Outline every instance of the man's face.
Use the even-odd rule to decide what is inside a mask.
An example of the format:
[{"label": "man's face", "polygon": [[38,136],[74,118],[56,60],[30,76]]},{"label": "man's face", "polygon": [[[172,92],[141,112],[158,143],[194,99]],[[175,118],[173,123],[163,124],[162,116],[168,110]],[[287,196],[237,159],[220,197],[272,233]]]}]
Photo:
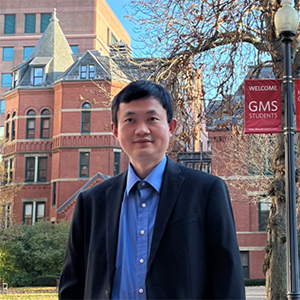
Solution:
[{"label": "man's face", "polygon": [[119,141],[122,148],[128,155],[133,166],[137,163],[150,162],[153,164],[158,164],[162,159],[168,147],[170,138],[176,127],[176,122],[173,118],[172,123],[168,124],[166,111],[162,106],[159,101],[152,97],[148,97],[141,100],[135,100],[128,103],[120,103],[119,109],[117,113],[118,123],[118,129],[112,124],[112,129],[115,136]]}]

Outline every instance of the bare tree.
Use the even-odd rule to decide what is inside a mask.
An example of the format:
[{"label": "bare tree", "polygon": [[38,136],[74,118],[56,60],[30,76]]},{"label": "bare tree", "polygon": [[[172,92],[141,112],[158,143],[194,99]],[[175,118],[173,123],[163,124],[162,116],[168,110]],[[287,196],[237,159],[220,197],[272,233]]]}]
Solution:
[{"label": "bare tree", "polygon": [[[194,101],[196,97],[191,97],[191,89],[182,90],[182,85],[193,80],[196,74],[201,70],[203,87],[205,94],[205,102],[219,100],[222,106],[226,105],[232,110],[241,109],[237,103],[231,103],[227,95],[235,94],[236,90],[247,74],[251,78],[260,78],[260,72],[266,65],[271,66],[275,78],[281,78],[283,70],[283,46],[276,34],[274,24],[274,16],[280,6],[280,1],[268,0],[249,1],[245,0],[222,0],[212,1],[204,0],[200,1],[188,0],[131,0],[127,7],[129,12],[128,16],[137,26],[140,32],[140,40],[144,42],[143,52],[159,61],[151,77],[158,82],[165,82],[174,87],[176,106],[186,118],[185,108],[188,100]],[[264,264],[264,271],[266,275],[266,286],[268,300],[273,299],[279,300],[286,299],[286,265],[285,261],[286,247],[285,214],[285,176],[283,135],[279,134],[275,136],[274,152],[272,163],[272,168],[274,175],[274,180],[270,183],[269,194],[272,198],[272,202],[268,226],[268,239]],[[293,78],[300,78],[300,59],[299,42],[296,36],[292,45]],[[221,127],[230,129],[232,125],[232,117],[226,122],[222,122]],[[299,182],[299,171],[296,163],[296,181]],[[294,0],[294,4],[297,10],[300,1]],[[200,114],[198,121],[207,115]],[[179,96],[182,92],[186,93],[183,97]],[[225,110],[221,108],[220,115]],[[249,75],[249,66],[252,70]]]}]

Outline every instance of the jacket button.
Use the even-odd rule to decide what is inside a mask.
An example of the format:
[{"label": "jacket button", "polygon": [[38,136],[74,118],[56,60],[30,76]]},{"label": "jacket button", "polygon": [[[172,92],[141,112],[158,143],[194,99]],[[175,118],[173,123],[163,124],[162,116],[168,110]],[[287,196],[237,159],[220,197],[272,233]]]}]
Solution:
[{"label": "jacket button", "polygon": [[110,298],[110,294],[108,290],[105,290],[106,297],[109,298]]}]

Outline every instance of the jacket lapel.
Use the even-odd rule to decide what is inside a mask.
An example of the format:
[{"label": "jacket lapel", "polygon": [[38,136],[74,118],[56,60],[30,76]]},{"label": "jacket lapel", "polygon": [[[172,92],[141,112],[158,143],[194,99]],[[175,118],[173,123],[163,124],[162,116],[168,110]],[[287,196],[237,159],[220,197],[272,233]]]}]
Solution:
[{"label": "jacket lapel", "polygon": [[121,209],[124,193],[126,183],[127,171],[118,176],[115,181],[111,187],[107,189],[106,196],[106,237],[107,257],[109,276],[111,287],[113,283],[113,279],[115,271],[115,263],[117,248],[118,239],[119,221]]},{"label": "jacket lapel", "polygon": [[152,241],[148,265],[147,269],[150,269],[163,235],[169,220],[172,211],[177,199],[183,183],[185,179],[183,176],[179,175],[181,171],[178,165],[169,158],[167,164],[163,179],[162,185],[157,212]]}]

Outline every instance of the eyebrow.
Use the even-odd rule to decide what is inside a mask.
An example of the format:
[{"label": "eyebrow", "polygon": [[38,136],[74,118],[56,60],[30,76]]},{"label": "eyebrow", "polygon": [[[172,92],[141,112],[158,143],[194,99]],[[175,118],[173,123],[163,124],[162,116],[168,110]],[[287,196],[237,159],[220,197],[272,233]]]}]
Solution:
[{"label": "eyebrow", "polygon": [[[126,111],[128,112],[125,112],[124,116],[134,115],[137,113],[130,111]],[[155,110],[151,110],[147,112],[146,111],[146,115],[153,114],[157,113],[157,110],[153,109]]]}]

